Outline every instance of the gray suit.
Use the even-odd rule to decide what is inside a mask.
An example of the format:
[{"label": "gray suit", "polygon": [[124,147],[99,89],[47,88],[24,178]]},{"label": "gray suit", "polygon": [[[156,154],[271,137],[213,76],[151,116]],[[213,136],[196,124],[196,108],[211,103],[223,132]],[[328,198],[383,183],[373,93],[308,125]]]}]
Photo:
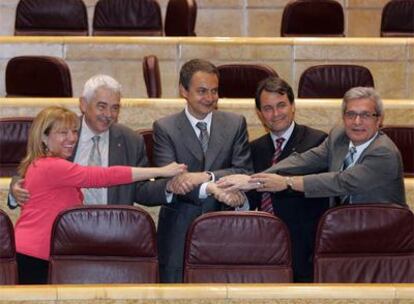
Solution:
[{"label": "gray suit", "polygon": [[[223,176],[231,174],[252,172],[252,166],[245,119],[237,114],[217,111],[213,111],[208,148],[205,158],[202,150],[201,145],[184,111],[158,120],[153,124],[154,138],[154,161],[158,167],[174,161],[187,164],[189,172],[195,172],[212,171],[217,179]],[[158,242],[161,282],[182,282],[182,276],[184,245],[186,233],[189,226],[194,219],[203,213],[222,209],[224,205],[218,202],[211,197],[201,200],[199,198],[199,186],[185,196],[174,196],[173,201],[162,206],[159,214],[158,235]]]},{"label": "gray suit", "polygon": [[[349,147],[349,139],[346,135],[343,127],[336,127],[330,133],[328,137],[321,145],[301,154],[294,154],[265,171],[272,173],[284,173],[292,175],[304,175],[304,191],[306,197],[336,197],[351,194],[353,203],[395,203],[404,205],[406,201],[403,177],[403,170],[400,152],[393,142],[381,131],[360,156],[355,165],[347,170],[341,171],[342,166]],[[311,174],[323,171],[330,171],[325,173]]]}]

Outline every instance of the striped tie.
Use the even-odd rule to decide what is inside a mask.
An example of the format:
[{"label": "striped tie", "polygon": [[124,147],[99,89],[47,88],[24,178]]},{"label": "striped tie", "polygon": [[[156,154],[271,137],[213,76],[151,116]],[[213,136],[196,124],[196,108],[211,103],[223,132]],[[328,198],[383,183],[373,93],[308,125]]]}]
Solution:
[{"label": "striped tie", "polygon": [[[273,214],[274,214],[272,203],[271,194],[270,192],[264,192],[262,195],[261,201],[261,205],[260,210],[263,211]],[[282,137],[275,140],[276,144],[276,146],[275,151],[272,158],[272,164],[276,164],[279,157],[282,151],[282,144],[286,140]]]},{"label": "striped tie", "polygon": [[[356,152],[356,148],[353,146],[351,146],[347,154],[343,163],[343,167],[342,171],[346,170],[347,169],[352,165],[354,161],[354,157]],[[351,201],[351,195],[346,195],[342,197],[341,202],[343,204],[349,204]]]},{"label": "striped tie", "polygon": [[208,123],[204,122],[199,121],[201,122],[197,122],[196,127],[200,129],[200,133],[199,138],[203,152],[206,153],[208,146],[209,139],[209,135],[207,129],[207,124]]},{"label": "striped tie", "polygon": [[351,146],[347,154],[343,163],[343,169],[341,170],[346,170],[354,161],[354,156],[356,152],[356,148],[353,146]]}]

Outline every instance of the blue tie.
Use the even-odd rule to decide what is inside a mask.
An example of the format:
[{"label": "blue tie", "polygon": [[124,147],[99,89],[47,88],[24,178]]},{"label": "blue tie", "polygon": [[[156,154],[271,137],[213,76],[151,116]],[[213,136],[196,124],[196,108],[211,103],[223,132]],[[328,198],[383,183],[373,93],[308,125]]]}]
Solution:
[{"label": "blue tie", "polygon": [[343,169],[341,170],[346,170],[352,163],[353,165],[354,160],[354,156],[356,153],[356,148],[353,146],[351,146],[348,153],[345,158],[344,162],[343,163]]},{"label": "blue tie", "polygon": [[[342,171],[346,170],[348,168],[352,165],[354,161],[354,157],[356,153],[356,148],[353,146],[351,146],[348,153],[345,158],[344,162],[343,163],[343,167]],[[346,196],[342,197],[341,202],[343,204],[349,204],[351,201],[351,195],[344,195]]]}]

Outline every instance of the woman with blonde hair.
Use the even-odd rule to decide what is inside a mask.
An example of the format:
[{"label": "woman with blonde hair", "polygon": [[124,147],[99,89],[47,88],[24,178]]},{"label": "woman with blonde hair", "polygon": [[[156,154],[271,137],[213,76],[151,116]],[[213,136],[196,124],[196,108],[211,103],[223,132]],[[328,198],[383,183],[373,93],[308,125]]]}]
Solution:
[{"label": "woman with blonde hair", "polygon": [[32,195],[22,208],[20,216],[15,226],[15,233],[19,278],[21,284],[47,283],[48,266],[51,232],[53,223],[58,213],[69,207],[82,204],[83,200],[82,188],[94,188],[125,184],[157,177],[170,177],[186,171],[186,165],[173,163],[163,167],[150,167],[146,168],[122,166],[102,167],[81,166],[67,160],[72,154],[78,138],[79,119],[75,113],[63,107],[52,106],[41,111],[34,120],[30,131],[27,148],[27,154],[20,164],[19,173],[24,179],[24,185]]}]

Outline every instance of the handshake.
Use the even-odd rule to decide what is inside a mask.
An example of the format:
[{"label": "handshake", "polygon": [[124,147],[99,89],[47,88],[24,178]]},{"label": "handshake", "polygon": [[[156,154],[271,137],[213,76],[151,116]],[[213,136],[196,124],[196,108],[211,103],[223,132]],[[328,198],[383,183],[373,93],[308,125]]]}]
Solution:
[{"label": "handshake", "polygon": [[243,192],[256,189],[255,190],[260,192],[279,191],[286,189],[286,183],[283,177],[277,174],[261,173],[255,174],[251,176],[243,174],[238,174],[225,176],[214,182],[208,182],[211,180],[211,176],[206,172],[195,172],[197,173],[186,172],[173,177],[167,184],[167,191],[171,192],[175,194],[183,195],[191,191],[197,186],[207,182],[206,193],[213,196],[219,201],[231,207],[240,207],[245,203],[246,197]]}]

